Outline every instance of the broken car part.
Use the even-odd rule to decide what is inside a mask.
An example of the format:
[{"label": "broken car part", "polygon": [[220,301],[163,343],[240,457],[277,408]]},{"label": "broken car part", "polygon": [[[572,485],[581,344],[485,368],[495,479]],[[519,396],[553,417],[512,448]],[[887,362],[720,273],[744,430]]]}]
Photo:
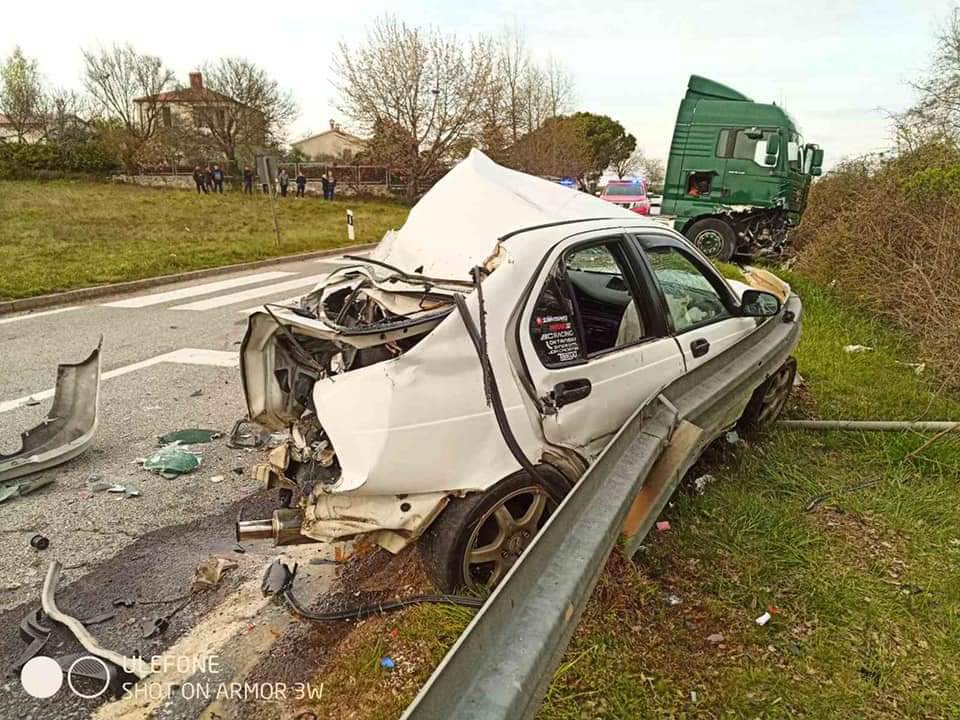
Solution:
[{"label": "broken car part", "polygon": [[43,610],[50,619],[67,627],[85,649],[91,654],[116,665],[140,679],[147,678],[152,672],[151,665],[140,658],[130,658],[100,647],[95,638],[88,632],[80,621],[62,612],[57,608],[55,597],[59,582],[62,565],[57,561],[53,561],[49,567],[44,581],[41,600]]},{"label": "broken car part", "polygon": [[54,398],[50,411],[40,424],[22,433],[20,450],[10,455],[0,454],[0,482],[10,480],[59,465],[83,453],[92,442],[98,424],[98,405],[102,338],[96,349],[84,360],[75,364],[62,364],[58,366]]},{"label": "broken car part", "polygon": [[48,548],[50,543],[48,538],[41,534],[37,534],[30,538],[30,546],[39,551],[42,551]]},{"label": "broken car part", "polygon": [[14,662],[11,668],[14,673],[18,673],[27,662],[41,651],[48,640],[53,628],[43,624],[44,617],[42,609],[32,610],[19,624],[21,638],[28,642],[28,647],[24,649]]},{"label": "broken car part", "polygon": [[328,623],[356,620],[420,604],[445,604],[478,609],[483,606],[484,601],[476,597],[449,595],[419,595],[406,598],[396,599],[333,612],[322,613],[307,609],[293,592],[293,585],[298,567],[295,563],[292,569],[278,558],[268,567],[265,573],[261,588],[265,596],[280,596],[296,615],[315,622]]},{"label": "broken car part", "polygon": [[199,454],[192,451],[176,442],[164,446],[143,461],[143,467],[168,479],[172,479],[182,474],[189,473],[199,467],[201,462]]},{"label": "broken car part", "polygon": [[53,482],[54,477],[42,477],[44,478],[21,479],[8,483],[0,487],[0,503],[12,498],[17,497],[24,496]]},{"label": "broken car part", "polygon": [[213,442],[212,441],[221,437],[222,433],[218,431],[205,429],[190,428],[166,433],[158,438],[161,445],[169,445],[173,444],[188,445]]},{"label": "broken car part", "polygon": [[226,443],[228,447],[235,449],[240,449],[249,448],[253,449],[261,447],[267,443],[271,437],[271,433],[258,427],[245,417],[237,420],[228,436]]}]

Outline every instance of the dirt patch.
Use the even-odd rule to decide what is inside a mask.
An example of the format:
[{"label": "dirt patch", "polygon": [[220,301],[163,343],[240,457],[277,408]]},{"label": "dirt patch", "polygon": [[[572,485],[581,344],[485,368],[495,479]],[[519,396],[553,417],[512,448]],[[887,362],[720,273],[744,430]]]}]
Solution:
[{"label": "dirt patch", "polygon": [[884,524],[881,518],[871,513],[862,513],[848,510],[838,504],[822,504],[808,515],[810,521],[835,541],[830,545],[844,556],[845,562],[870,574],[877,575],[890,584],[907,586],[902,579],[909,570],[909,565],[903,558],[907,557],[907,539]]}]

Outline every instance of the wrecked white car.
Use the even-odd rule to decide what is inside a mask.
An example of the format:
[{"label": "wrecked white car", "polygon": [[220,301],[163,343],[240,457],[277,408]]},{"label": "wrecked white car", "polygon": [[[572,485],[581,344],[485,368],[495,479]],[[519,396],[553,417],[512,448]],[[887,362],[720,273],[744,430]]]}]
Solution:
[{"label": "wrecked white car", "polygon": [[[727,281],[679,234],[589,195],[500,167],[475,150],[416,204],[402,230],[389,233],[371,255],[336,271],[294,309],[269,306],[251,316],[240,357],[249,417],[272,431],[291,428],[291,441],[275,450],[257,473],[268,487],[283,488],[286,504],[270,520],[238,522],[239,538],[273,537],[277,542],[336,541],[365,536],[394,553],[418,538],[435,585],[446,591],[499,581],[563,497],[626,419],[668,384],[721,353],[782,312],[785,284],[778,295]],[[791,360],[760,386],[744,409],[743,423],[768,423],[781,411],[791,387],[796,364]]]}]

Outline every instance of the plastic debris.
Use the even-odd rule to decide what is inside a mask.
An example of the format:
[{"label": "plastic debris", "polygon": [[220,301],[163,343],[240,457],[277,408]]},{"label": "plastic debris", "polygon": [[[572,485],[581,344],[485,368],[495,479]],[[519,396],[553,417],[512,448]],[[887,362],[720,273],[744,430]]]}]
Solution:
[{"label": "plastic debris", "polygon": [[155,472],[168,479],[173,478],[179,475],[191,472],[200,466],[200,458],[198,454],[182,446],[177,441],[163,447],[152,455],[143,460],[143,468]]},{"label": "plastic debris", "polygon": [[193,580],[193,586],[195,590],[218,585],[225,573],[231,569],[236,569],[238,565],[235,561],[220,557],[212,556],[198,565],[195,569]]},{"label": "plastic debris", "polygon": [[674,594],[670,594],[666,596],[667,603],[671,606],[676,606],[682,604],[682,599],[678,596]]},{"label": "plastic debris", "polygon": [[793,387],[802,387],[806,384],[805,380],[799,372],[794,375],[793,384],[792,382]]},{"label": "plastic debris", "polygon": [[30,546],[39,551],[42,551],[48,548],[50,543],[49,539],[41,534],[35,534],[30,540]]},{"label": "plastic debris", "polygon": [[34,406],[40,405],[40,400],[37,399],[31,396],[24,403],[24,405],[29,407]]},{"label": "plastic debris", "polygon": [[163,445],[179,444],[186,445],[204,443],[208,443],[222,436],[219,431],[193,428],[189,428],[168,433],[159,437],[159,442]]},{"label": "plastic debris", "polygon": [[698,494],[703,494],[708,483],[716,482],[716,478],[710,474],[705,474],[698,477],[694,480],[694,485]]},{"label": "plastic debris", "polygon": [[656,529],[660,532],[665,532],[670,530],[671,528],[669,521],[658,521],[656,524]]},{"label": "plastic debris", "polygon": [[896,361],[898,365],[909,367],[913,370],[915,375],[920,376],[925,370],[926,366],[926,362],[915,363]]},{"label": "plastic debris", "polygon": [[731,445],[738,445],[741,441],[739,434],[734,430],[726,432],[724,436],[727,443]]},{"label": "plastic debris", "polygon": [[715,644],[724,642],[725,638],[721,633],[714,633],[706,637],[706,641]]},{"label": "plastic debris", "polygon": [[11,481],[8,484],[0,485],[0,503],[9,499],[26,495],[55,481],[51,476],[46,478],[22,479]]},{"label": "plastic debris", "polygon": [[772,616],[770,612],[765,612],[755,619],[756,625],[763,626],[767,624],[770,620]]},{"label": "plastic debris", "polygon": [[848,345],[844,347],[844,352],[849,353],[856,353],[871,352],[875,348],[868,346],[856,344],[852,345]]},{"label": "plastic debris", "polygon": [[210,478],[210,482],[213,483],[219,483],[224,481],[226,476],[222,475],[215,475]]},{"label": "plastic debris", "polygon": [[394,669],[395,663],[393,659],[389,657],[383,657],[380,662],[381,667],[390,670]]}]

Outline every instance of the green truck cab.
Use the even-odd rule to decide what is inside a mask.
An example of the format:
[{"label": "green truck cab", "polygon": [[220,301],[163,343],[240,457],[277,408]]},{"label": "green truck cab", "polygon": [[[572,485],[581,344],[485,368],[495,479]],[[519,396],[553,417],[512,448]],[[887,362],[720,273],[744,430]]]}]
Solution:
[{"label": "green truck cab", "polygon": [[804,143],[797,125],[786,111],[775,104],[758,103],[731,88],[703,77],[692,75],[679,109],[667,167],[661,213],[674,217],[674,226],[710,257],[728,261],[734,254],[776,254],[782,250],[790,229],[798,224],[805,206],[811,179],[821,173],[824,152],[817,145]]}]

